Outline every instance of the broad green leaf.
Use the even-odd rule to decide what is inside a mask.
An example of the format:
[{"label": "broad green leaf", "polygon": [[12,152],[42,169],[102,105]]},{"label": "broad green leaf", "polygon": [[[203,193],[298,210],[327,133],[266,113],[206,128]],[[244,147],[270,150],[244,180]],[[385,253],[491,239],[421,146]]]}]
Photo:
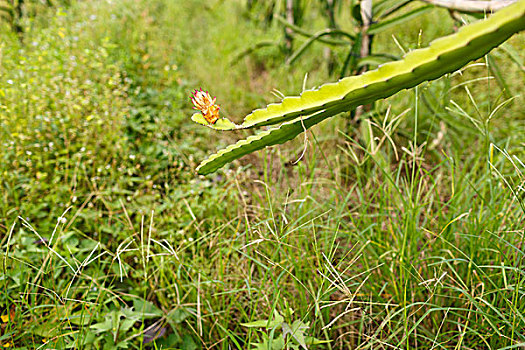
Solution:
[{"label": "broad green leaf", "polygon": [[85,326],[90,324],[91,322],[91,317],[88,313],[84,312],[76,312],[67,318],[70,323],[79,326]]},{"label": "broad green leaf", "polygon": [[247,323],[241,323],[242,326],[250,328],[262,328],[271,329],[283,324],[284,320],[284,319],[279,313],[275,313],[274,321],[273,319],[272,321],[266,320],[260,320]]},{"label": "broad green leaf", "polygon": [[91,326],[90,328],[95,329],[97,333],[106,332],[112,332],[117,330],[118,328],[113,329],[113,316],[109,316],[111,317],[105,317],[104,321],[102,322],[97,323]]},{"label": "broad green leaf", "polygon": [[270,338],[267,334],[263,334],[262,337],[262,342],[260,343],[252,343],[253,347],[252,349],[255,350],[280,350],[285,349],[285,341],[282,335],[278,337],[275,339],[270,339]]},{"label": "broad green leaf", "polygon": [[175,309],[170,311],[167,316],[168,320],[169,320],[177,324],[182,323],[186,318],[190,316],[190,312],[185,309],[186,308],[179,307]]},{"label": "broad green leaf", "polygon": [[305,331],[310,327],[304,323],[300,320],[295,320],[291,326],[286,323],[283,323],[283,336],[284,338],[288,333],[303,349],[307,349],[305,335]]},{"label": "broad green leaf", "polygon": [[159,309],[152,303],[148,301],[140,299],[134,299],[133,301],[134,309],[137,314],[140,318],[150,318],[161,317],[164,313]]}]

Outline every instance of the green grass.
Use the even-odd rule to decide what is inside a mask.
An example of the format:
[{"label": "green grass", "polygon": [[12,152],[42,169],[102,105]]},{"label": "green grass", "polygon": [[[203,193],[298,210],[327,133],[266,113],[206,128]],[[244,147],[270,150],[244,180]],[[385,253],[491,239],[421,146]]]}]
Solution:
[{"label": "green grass", "polygon": [[[524,187],[525,158],[523,96],[518,97],[497,109],[507,98],[496,81],[485,79],[491,72],[483,59],[455,74],[376,103],[370,115],[372,127],[356,126],[345,116],[315,127],[305,143],[304,138],[250,155],[213,175],[198,178],[193,171],[201,159],[240,135],[218,135],[191,122],[190,90],[201,86],[216,95],[222,111],[237,118],[273,100],[272,88],[287,94],[298,94],[308,71],[307,88],[336,78],[338,68],[329,76],[321,44],[316,44],[292,66],[285,66],[283,51],[274,45],[260,49],[232,64],[233,57],[258,41],[282,39],[282,29],[276,24],[268,27],[246,14],[237,2],[123,1],[77,2],[66,8],[51,8],[24,22],[25,32],[22,43],[6,25],[1,28],[0,59],[0,316],[0,346],[15,348],[104,348],[245,349],[281,335],[286,327],[248,327],[242,324],[281,317],[290,328],[307,326],[304,333],[326,343],[309,347],[323,349],[512,349],[525,345],[523,287]],[[400,54],[391,34],[406,48],[416,48],[420,27],[423,31],[423,44],[452,30],[450,19],[442,26],[433,25],[448,15],[438,9],[401,28],[376,36],[373,51]],[[513,96],[523,92],[523,70],[508,55],[514,51],[522,62],[523,33],[492,53],[488,62],[497,66]],[[313,32],[326,26],[315,11],[307,14],[302,24]],[[339,65],[347,53],[339,47],[334,54]],[[147,341],[157,330],[165,333],[154,341]]]}]

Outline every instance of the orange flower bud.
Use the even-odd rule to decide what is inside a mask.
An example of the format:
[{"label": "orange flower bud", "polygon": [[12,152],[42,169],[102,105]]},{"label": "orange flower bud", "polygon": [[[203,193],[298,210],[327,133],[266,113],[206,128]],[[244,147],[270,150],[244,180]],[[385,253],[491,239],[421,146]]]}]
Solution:
[{"label": "orange flower bud", "polygon": [[209,124],[214,124],[218,121],[219,117],[219,111],[220,107],[215,104],[217,98],[212,98],[208,92],[201,89],[199,90],[195,90],[191,99],[194,105],[194,109],[200,110],[203,116]]}]

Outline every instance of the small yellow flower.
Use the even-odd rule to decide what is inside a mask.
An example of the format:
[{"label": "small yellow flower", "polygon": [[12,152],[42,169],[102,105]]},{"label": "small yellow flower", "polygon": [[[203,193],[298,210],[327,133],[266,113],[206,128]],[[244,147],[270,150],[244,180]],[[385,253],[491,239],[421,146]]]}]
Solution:
[{"label": "small yellow flower", "polygon": [[203,116],[209,124],[214,124],[218,121],[219,117],[219,111],[220,107],[215,104],[217,98],[212,98],[208,92],[201,89],[199,90],[195,90],[191,99],[194,105],[194,109],[200,110]]}]

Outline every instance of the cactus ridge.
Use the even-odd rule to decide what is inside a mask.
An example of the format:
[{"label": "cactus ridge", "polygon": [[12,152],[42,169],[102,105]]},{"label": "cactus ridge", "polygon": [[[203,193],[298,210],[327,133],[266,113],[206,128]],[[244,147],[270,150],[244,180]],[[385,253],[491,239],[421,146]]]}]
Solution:
[{"label": "cactus ridge", "polygon": [[238,125],[223,117],[215,124],[208,124],[202,115],[195,113],[191,120],[217,130],[231,130],[283,123],[282,124],[229,146],[208,158],[197,169],[198,173],[205,174],[215,171],[225,164],[253,151],[290,140],[310,127],[336,114],[392,95],[402,90],[411,88],[425,81],[433,80],[462,67],[471,61],[481,57],[516,33],[525,29],[525,0],[520,0],[484,20],[462,27],[457,33],[434,40],[428,47],[412,51],[406,54],[402,60],[387,63],[362,75],[346,77],[334,83],[325,84],[314,90],[306,90],[299,96],[286,97],[279,103],[270,104],[265,108],[255,110],[246,116],[242,124]]}]

